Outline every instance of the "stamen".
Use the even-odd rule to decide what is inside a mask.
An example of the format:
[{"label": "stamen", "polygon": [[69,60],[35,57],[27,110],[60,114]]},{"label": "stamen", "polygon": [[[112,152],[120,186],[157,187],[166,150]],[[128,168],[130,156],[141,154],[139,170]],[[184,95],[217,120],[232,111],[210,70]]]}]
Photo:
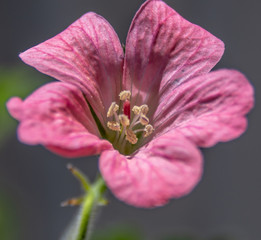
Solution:
[{"label": "stamen", "polygon": [[110,117],[114,115],[114,113],[116,113],[118,111],[119,107],[115,102],[111,102],[113,103],[111,104],[107,113],[107,117]]},{"label": "stamen", "polygon": [[145,105],[141,105],[140,108],[141,113],[145,115],[148,113],[149,109],[148,105],[144,104]]},{"label": "stamen", "polygon": [[141,111],[140,107],[136,106],[135,105],[132,109],[132,111],[133,111],[135,115],[139,115]]},{"label": "stamen", "polygon": [[[135,144],[141,139],[149,136],[153,133],[154,129],[152,125],[149,122],[149,118],[146,116],[149,110],[148,105],[144,104],[140,106],[133,106],[132,110],[133,114],[131,119],[131,110],[130,105],[131,92],[126,90],[120,92],[119,97],[122,102],[118,105],[114,101],[110,106],[107,113],[107,117],[113,117],[107,123],[107,127],[112,130],[116,132],[113,139],[113,146],[117,149],[122,153],[127,153],[129,146],[125,150],[127,142],[134,145]],[[141,133],[143,134],[138,134],[139,138],[138,138],[136,134]]]},{"label": "stamen", "polygon": [[131,129],[133,127],[139,123],[138,119],[139,119],[140,116],[139,115],[135,115],[133,119],[129,128]]},{"label": "stamen", "polygon": [[120,137],[118,141],[119,145],[120,143],[121,145],[124,138],[126,129],[127,128],[123,126],[123,129],[121,133]]},{"label": "stamen", "polygon": [[131,96],[131,92],[126,90],[122,91],[121,91],[119,95],[120,100],[122,101],[129,100]]},{"label": "stamen", "polygon": [[138,139],[134,132],[130,129],[126,129],[125,133],[126,135],[126,140],[130,142],[132,144],[136,144],[138,140]]},{"label": "stamen", "polygon": [[108,121],[107,124],[108,128],[114,131],[120,131],[121,130],[120,125],[118,122],[114,121]]},{"label": "stamen", "polygon": [[149,124],[147,125],[146,126],[144,129],[145,132],[144,137],[147,137],[153,133],[154,129],[152,125]]},{"label": "stamen", "polygon": [[128,117],[129,116],[124,115],[126,114],[123,114],[119,115],[119,120],[122,125],[122,126],[126,127],[130,125],[130,121]]},{"label": "stamen", "polygon": [[141,132],[145,132],[145,130],[143,129],[137,129],[133,131],[135,134]]},{"label": "stamen", "polygon": [[117,114],[116,113],[115,111],[114,113],[114,117],[117,123],[118,121],[119,123],[119,118]]},{"label": "stamen", "polygon": [[141,115],[140,119],[140,123],[143,125],[148,125],[149,124],[149,120],[145,115]]}]

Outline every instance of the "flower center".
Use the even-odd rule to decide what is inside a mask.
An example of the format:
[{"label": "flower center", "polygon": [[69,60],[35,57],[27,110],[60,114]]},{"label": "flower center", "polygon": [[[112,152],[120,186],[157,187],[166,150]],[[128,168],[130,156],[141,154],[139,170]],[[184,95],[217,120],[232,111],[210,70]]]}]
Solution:
[{"label": "flower center", "polygon": [[130,105],[131,92],[124,90],[119,95],[120,105],[116,104],[116,102],[112,102],[108,110],[107,115],[108,120],[107,123],[107,127],[112,131],[116,132],[113,142],[114,147],[122,153],[126,153],[125,148],[127,143],[132,145],[130,146],[136,145],[139,139],[147,137],[152,134],[154,130],[153,126],[149,123],[149,119],[147,115],[149,108],[146,104],[139,106],[133,106],[132,110],[133,116],[131,119],[131,112],[130,108],[131,104]]}]

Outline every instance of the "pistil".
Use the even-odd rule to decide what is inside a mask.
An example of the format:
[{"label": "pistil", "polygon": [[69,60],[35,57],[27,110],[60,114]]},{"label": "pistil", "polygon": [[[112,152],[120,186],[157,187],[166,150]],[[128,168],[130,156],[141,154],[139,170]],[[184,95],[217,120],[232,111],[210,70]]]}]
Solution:
[{"label": "pistil", "polygon": [[130,102],[127,100],[126,99],[123,105],[123,111],[126,116],[128,116],[129,120],[130,118]]}]

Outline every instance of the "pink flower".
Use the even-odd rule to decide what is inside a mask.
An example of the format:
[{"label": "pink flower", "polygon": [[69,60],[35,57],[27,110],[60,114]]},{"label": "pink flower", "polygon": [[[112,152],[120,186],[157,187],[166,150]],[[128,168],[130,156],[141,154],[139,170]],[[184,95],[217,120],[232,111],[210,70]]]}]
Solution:
[{"label": "pink flower", "polygon": [[22,60],[40,71],[62,81],[48,84],[40,88],[23,101],[17,97],[10,99],[7,105],[12,116],[20,121],[18,136],[21,141],[28,144],[41,144],[54,152],[67,157],[74,157],[101,154],[99,164],[101,172],[108,186],[118,198],[130,204],[141,207],[151,207],[164,204],[171,198],[177,198],[189,193],[200,180],[202,172],[202,157],[198,147],[210,147],[220,141],[228,141],[237,137],[245,131],[247,124],[245,116],[253,106],[253,89],[243,74],[233,70],[221,70],[209,72],[221,58],[225,47],[222,42],[202,28],[187,21],[161,0],[148,0],[141,7],[135,16],[127,37],[125,55],[116,33],[106,20],[94,13],[87,13],[58,35],[20,54]]}]

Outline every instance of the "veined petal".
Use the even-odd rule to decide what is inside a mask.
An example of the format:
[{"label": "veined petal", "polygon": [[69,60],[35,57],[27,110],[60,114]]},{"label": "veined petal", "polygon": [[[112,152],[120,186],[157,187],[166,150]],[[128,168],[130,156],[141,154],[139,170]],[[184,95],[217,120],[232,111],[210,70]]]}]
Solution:
[{"label": "veined petal", "polygon": [[163,205],[171,198],[178,198],[187,194],[191,191],[201,178],[202,170],[202,158],[200,153],[194,144],[181,135],[173,131],[158,138],[152,141],[146,146],[141,149],[131,157],[121,155],[118,151],[112,150],[105,151],[101,154],[100,161],[100,170],[104,178],[106,183],[116,197],[129,204],[139,207],[153,207]]},{"label": "veined petal", "polygon": [[177,86],[193,77],[209,72],[220,59],[224,50],[224,43],[202,28],[187,21],[171,8],[162,1],[158,0],[150,0],[145,2],[135,16],[129,31],[126,44],[126,53],[123,84],[125,89],[132,89],[132,96],[136,97],[134,104],[139,105],[149,102],[151,110],[158,105],[160,96],[171,94],[173,89]]},{"label": "veined petal", "polygon": [[75,86],[70,84],[57,82],[45,85],[37,90],[31,95],[23,101],[16,97],[9,100],[7,104],[8,109],[11,115],[20,121],[20,124],[18,130],[18,136],[21,141],[28,144],[41,144],[53,151],[61,155],[68,157],[74,157],[98,154],[103,150],[112,148],[110,143],[106,140],[102,140],[97,127],[93,119],[87,103],[81,90]]},{"label": "veined petal", "polygon": [[91,12],[84,15],[61,33],[54,37],[20,54],[21,59],[26,63],[34,67],[38,70],[59,80],[76,85],[85,93],[87,99],[98,116],[101,122],[111,102],[115,100],[120,91],[120,87],[122,75],[123,51],[117,35],[108,22],[100,16]]},{"label": "veined petal", "polygon": [[243,74],[237,71],[224,69],[212,72],[193,79],[178,87],[171,95],[164,97],[162,104],[158,108],[155,114],[154,123],[155,128],[158,134],[162,134],[174,128],[183,134],[197,145],[204,147],[208,147],[213,145],[219,141],[226,141],[231,140],[237,137],[245,131],[247,124],[245,116],[253,106],[254,100],[253,88]]}]

